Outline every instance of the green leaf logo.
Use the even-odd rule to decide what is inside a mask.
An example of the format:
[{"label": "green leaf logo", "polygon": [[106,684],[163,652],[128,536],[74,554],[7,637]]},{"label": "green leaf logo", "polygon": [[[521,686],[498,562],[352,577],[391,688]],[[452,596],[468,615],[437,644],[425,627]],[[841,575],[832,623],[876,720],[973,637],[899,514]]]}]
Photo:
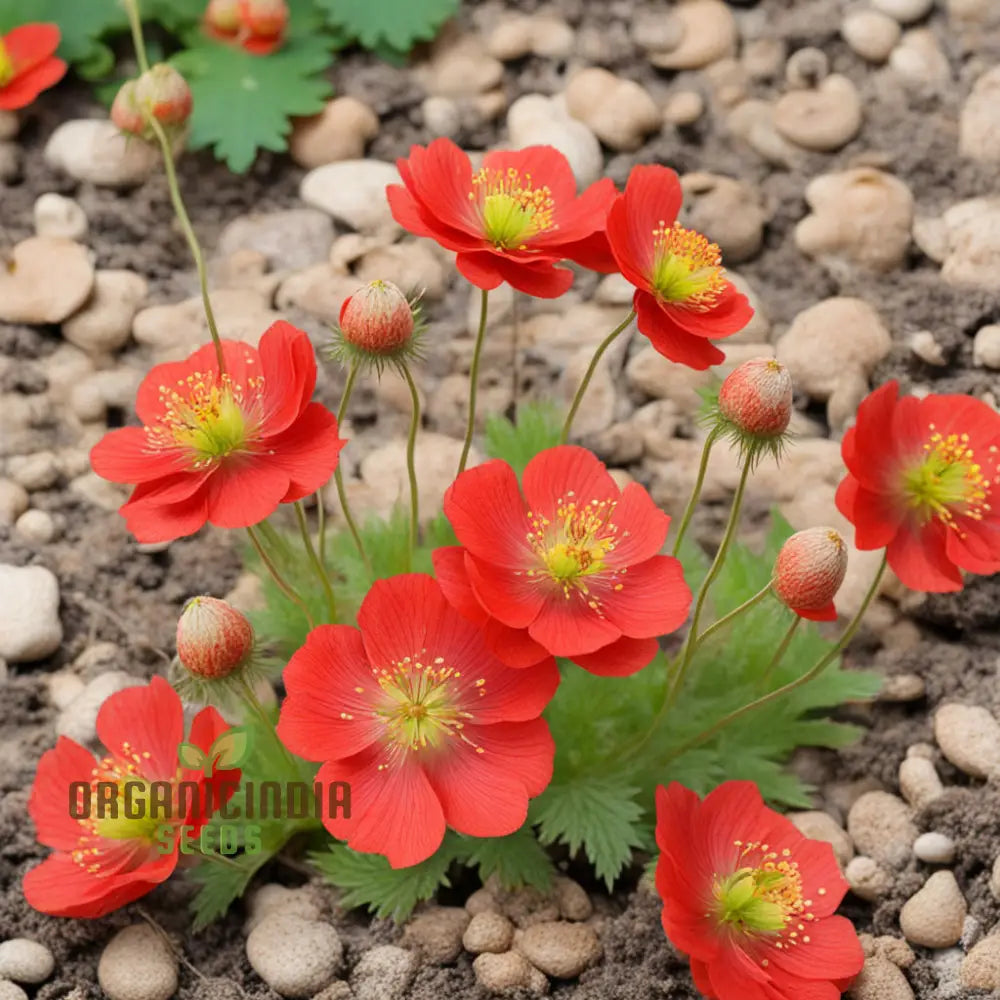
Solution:
[{"label": "green leaf logo", "polygon": [[178,756],[180,764],[184,767],[195,770],[199,770],[205,766],[209,759],[201,748],[194,744],[188,743],[180,743],[178,750]]},{"label": "green leaf logo", "polygon": [[[231,728],[220,736],[213,742],[208,755],[210,762],[210,768],[236,768],[245,760],[249,751],[250,743],[248,730],[243,725]],[[212,773],[208,770],[206,774]]]}]

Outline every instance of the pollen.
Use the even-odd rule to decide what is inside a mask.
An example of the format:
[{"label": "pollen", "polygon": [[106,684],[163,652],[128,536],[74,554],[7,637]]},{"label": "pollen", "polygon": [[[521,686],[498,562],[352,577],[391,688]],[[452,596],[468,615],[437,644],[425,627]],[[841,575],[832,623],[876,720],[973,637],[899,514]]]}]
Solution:
[{"label": "pollen", "polygon": [[547,186],[535,186],[529,173],[524,174],[512,167],[503,170],[483,168],[474,174],[469,199],[478,213],[483,225],[485,236],[497,250],[529,250],[528,242],[538,234],[558,228],[555,222],[555,202]]},{"label": "pollen", "polygon": [[676,303],[696,311],[707,311],[715,306],[726,286],[719,247],[698,232],[683,228],[675,221],[671,226],[662,220],[652,232],[654,249],[653,266],[650,282],[657,296],[664,301]]}]

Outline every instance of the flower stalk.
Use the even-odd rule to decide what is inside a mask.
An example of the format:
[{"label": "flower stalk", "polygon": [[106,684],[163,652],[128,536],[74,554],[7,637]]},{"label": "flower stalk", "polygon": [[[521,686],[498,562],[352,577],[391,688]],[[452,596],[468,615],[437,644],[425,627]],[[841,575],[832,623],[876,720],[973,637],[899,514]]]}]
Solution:
[{"label": "flower stalk", "polygon": [[475,428],[480,361],[485,338],[488,313],[488,293],[487,289],[482,289],[479,322],[470,369],[470,383],[467,428],[457,474],[460,475],[466,468]]}]

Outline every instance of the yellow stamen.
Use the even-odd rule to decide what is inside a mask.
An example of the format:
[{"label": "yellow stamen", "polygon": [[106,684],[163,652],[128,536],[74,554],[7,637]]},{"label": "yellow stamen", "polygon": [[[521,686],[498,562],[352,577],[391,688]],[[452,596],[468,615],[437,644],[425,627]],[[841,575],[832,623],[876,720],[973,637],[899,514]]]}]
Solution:
[{"label": "yellow stamen", "polygon": [[555,203],[548,186],[534,187],[530,174],[521,175],[516,168],[511,167],[504,170],[482,168],[473,175],[473,188],[468,197],[475,206],[482,221],[486,238],[499,250],[528,250],[527,242],[539,233],[556,228],[554,221]]},{"label": "yellow stamen", "polygon": [[705,311],[715,306],[726,285],[719,247],[697,232],[683,228],[676,222],[669,226],[662,219],[657,228],[653,230],[654,248],[654,262],[650,282],[658,297],[669,302],[676,302],[696,311]]},{"label": "yellow stamen", "polygon": [[15,68],[11,57],[1,37],[0,40],[0,88],[5,86],[15,77]]}]

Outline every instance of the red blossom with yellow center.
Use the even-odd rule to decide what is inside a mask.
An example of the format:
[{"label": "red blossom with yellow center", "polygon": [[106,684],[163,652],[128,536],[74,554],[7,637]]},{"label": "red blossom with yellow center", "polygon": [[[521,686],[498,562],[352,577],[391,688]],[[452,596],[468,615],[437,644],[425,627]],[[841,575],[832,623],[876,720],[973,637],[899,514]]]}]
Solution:
[{"label": "red blossom with yellow center", "polygon": [[745,327],[754,314],[748,300],[726,279],[718,247],[701,234],[683,227],[676,221],[682,202],[682,192],[676,173],[662,166],[636,166],[630,174],[624,193],[617,197],[608,214],[606,237],[622,275],[637,288],[633,299],[639,329],[663,356],[701,371],[722,361],[725,356],[711,341],[732,335]]},{"label": "red blossom with yellow center", "polygon": [[[214,811],[226,802],[239,786],[240,770],[219,768],[210,776],[180,766],[177,749],[184,739],[183,709],[180,698],[165,680],[156,676],[149,684],[114,693],[103,703],[96,721],[97,733],[108,753],[97,762],[87,749],[64,736],[40,760],[28,807],[39,840],[55,852],[25,875],[23,887],[28,902],[36,909],[53,916],[100,917],[146,894],[171,875],[178,862],[178,829],[186,826],[194,837]],[[205,708],[195,717],[187,741],[207,752],[228,726],[214,708]],[[114,809],[98,788],[114,785]],[[70,812],[70,789],[75,790],[75,819]]]},{"label": "red blossom with yellow center", "polygon": [[316,359],[307,334],[280,320],[261,337],[259,350],[241,342],[223,341],[225,371],[220,373],[214,345],[205,345],[185,361],[155,366],[139,386],[135,408],[143,426],[110,431],[90,452],[96,474],[113,481],[138,485],[121,511],[135,537],[142,542],[161,542],[194,533],[208,522],[227,529],[254,525],[272,514],[279,504],[292,502],[316,491],[334,472],[342,442],[334,415],[319,403],[310,402],[316,379]]},{"label": "red blossom with yellow center", "polygon": [[1000,572],[1000,513],[994,500],[1000,476],[1000,415],[984,402],[964,395],[930,395],[922,399],[911,396],[899,397],[899,385],[893,380],[869,395],[860,405],[856,423],[843,438],[842,453],[848,474],[837,489],[837,507],[855,526],[855,545],[862,550],[885,548],[888,564],[903,584],[915,590],[936,592],[955,591],[963,586],[962,570],[985,575]]},{"label": "red blossom with yellow center", "polygon": [[570,248],[602,230],[616,189],[610,180],[599,181],[578,195],[575,180],[566,157],[551,146],[536,146],[516,151],[487,152],[479,170],[473,171],[469,157],[450,140],[441,137],[425,147],[412,146],[409,157],[396,162],[404,185],[389,185],[387,195],[394,219],[409,232],[436,240],[440,245],[457,253],[456,266],[473,285],[488,291],[505,282],[531,296],[556,298],[570,288],[573,272],[555,265],[571,256]]},{"label": "red blossom with yellow center", "polygon": [[505,836],[519,829],[525,821],[529,798],[541,794],[551,778],[555,745],[541,713],[555,692],[560,676],[551,657],[529,670],[511,670],[488,649],[479,630],[450,606],[432,577],[413,573],[375,582],[358,613],[358,627],[326,625],[314,629],[286,667],[283,678],[288,694],[281,710],[277,733],[290,750],[310,760],[322,762],[316,781],[351,783],[351,815],[323,819],[328,830],[355,850],[384,854],[393,867],[408,867],[426,859],[440,846],[447,826],[474,837]]},{"label": "red blossom with yellow center", "polygon": [[28,23],[15,28],[7,34],[0,37],[0,110],[16,110],[27,106],[33,102],[40,92],[54,86],[66,74],[67,64],[54,55],[61,39],[58,25],[51,23]]},{"label": "red blossom with yellow center", "polygon": [[530,659],[528,641],[553,655],[568,657],[595,673],[613,675],[629,674],[650,662],[657,649],[657,638],[678,628],[685,621],[692,597],[677,559],[660,554],[670,521],[638,483],[620,488],[594,454],[577,446],[561,446],[544,451],[529,462],[523,476],[523,497],[511,466],[496,460],[463,472],[445,495],[444,510],[463,548],[461,569],[450,554],[434,561],[449,599],[474,621],[476,601],[484,614],[504,626],[491,631],[493,646],[505,656],[508,647],[521,667]]},{"label": "red blossom with yellow center", "polygon": [[666,935],[674,945],[689,956],[695,985],[709,1000],[837,1000],[863,966],[863,949],[849,920],[833,914],[848,889],[829,843],[806,839],[789,820],[766,807],[754,783],[729,780],[702,800],[693,792],[675,782],[656,791],[657,843],[661,853],[656,872],[656,885],[663,902],[662,921]]}]

